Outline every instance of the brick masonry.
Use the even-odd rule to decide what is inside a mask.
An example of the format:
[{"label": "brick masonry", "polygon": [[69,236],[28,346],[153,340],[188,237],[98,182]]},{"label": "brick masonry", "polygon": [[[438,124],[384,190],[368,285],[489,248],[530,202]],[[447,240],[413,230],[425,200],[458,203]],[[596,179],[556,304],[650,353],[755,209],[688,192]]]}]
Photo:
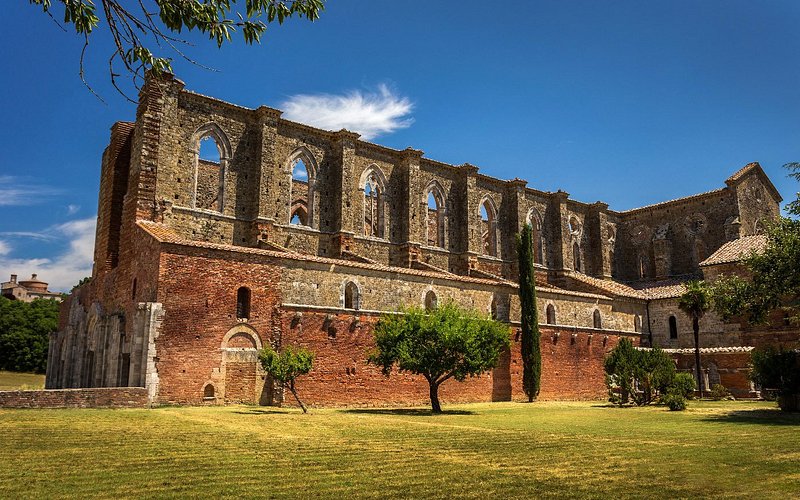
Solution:
[{"label": "brick masonry", "polygon": [[0,391],[0,407],[10,408],[140,408],[149,406],[148,395],[146,388],[131,387],[111,388],[40,390],[18,391]]},{"label": "brick masonry", "polygon": [[[360,140],[358,134],[347,131],[330,132],[282,119],[280,111],[265,107],[248,109],[185,90],[182,82],[170,76],[145,79],[135,121],[115,123],[102,163],[93,281],[75,291],[63,306],[59,331],[51,336],[47,388],[144,386],[151,403],[216,404],[239,402],[279,403],[284,397],[260,371],[256,355],[261,346],[306,345],[318,355],[314,369],[297,387],[313,405],[425,403],[428,390],[419,378],[399,373],[387,379],[364,361],[373,344],[371,329],[381,314],[424,303],[431,293],[439,304],[448,299],[509,323],[513,346],[494,371],[461,384],[448,381],[441,390],[444,401],[479,401],[521,399],[518,329],[519,310],[514,236],[526,222],[536,226],[537,276],[543,357],[543,399],[587,399],[604,397],[602,358],[625,335],[644,345],[664,345],[668,319],[675,307],[674,296],[652,296],[651,280],[678,280],[701,274],[700,261],[728,240],[755,233],[764,219],[777,215],[780,197],[758,164],[749,164],[727,180],[724,187],[708,193],[623,212],[611,210],[606,203],[573,201],[566,192],[545,192],[528,187],[526,181],[493,179],[471,164],[453,165],[431,160],[415,149],[396,150]],[[755,339],[766,345],[774,335],[790,343],[799,337],[789,330],[753,330],[742,324],[726,324],[710,316],[706,319],[707,341],[720,346]],[[200,140],[214,140],[219,150],[218,162],[199,158]],[[307,169],[303,179],[292,175],[300,160]],[[435,197],[438,211],[429,210],[428,195]]]}]

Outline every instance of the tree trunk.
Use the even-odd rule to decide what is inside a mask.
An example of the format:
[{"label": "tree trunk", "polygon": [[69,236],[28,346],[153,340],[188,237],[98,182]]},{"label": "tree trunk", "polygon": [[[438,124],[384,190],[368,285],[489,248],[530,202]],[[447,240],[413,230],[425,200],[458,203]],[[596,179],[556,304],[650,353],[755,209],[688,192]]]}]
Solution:
[{"label": "tree trunk", "polygon": [[699,341],[699,319],[695,317],[693,320],[693,331],[694,335],[695,355],[696,375],[697,377],[698,389],[700,393],[700,398],[704,397],[703,396],[703,386],[701,364],[700,358]]},{"label": "tree trunk", "polygon": [[442,412],[439,400],[438,393],[439,383],[437,382],[429,381],[430,391],[429,389],[431,403],[432,407],[432,413],[440,413]]},{"label": "tree trunk", "polygon": [[307,413],[307,409],[305,405],[303,404],[299,398],[294,386],[294,381],[292,380],[289,384],[289,388],[303,412],[303,413]]}]

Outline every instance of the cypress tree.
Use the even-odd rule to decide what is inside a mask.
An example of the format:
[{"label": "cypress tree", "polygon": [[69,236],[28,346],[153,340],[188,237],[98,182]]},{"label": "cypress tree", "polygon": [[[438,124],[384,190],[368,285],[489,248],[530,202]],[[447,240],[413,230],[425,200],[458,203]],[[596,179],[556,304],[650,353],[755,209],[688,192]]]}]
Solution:
[{"label": "cypress tree", "polygon": [[538,323],[532,241],[532,227],[527,223],[522,229],[522,233],[517,235],[517,250],[519,262],[519,292],[521,307],[521,355],[523,363],[523,389],[530,402],[534,401],[540,392],[541,364],[540,333]]}]

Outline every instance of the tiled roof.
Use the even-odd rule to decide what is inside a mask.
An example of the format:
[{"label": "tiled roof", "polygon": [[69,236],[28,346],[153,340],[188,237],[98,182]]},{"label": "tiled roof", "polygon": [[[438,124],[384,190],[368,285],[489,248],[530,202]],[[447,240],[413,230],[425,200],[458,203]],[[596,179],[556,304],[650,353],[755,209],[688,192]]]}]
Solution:
[{"label": "tiled roof", "polygon": [[[752,346],[732,346],[728,347],[720,347],[700,348],[699,350],[701,354],[727,353],[744,353],[752,351],[755,348]],[[694,348],[667,348],[662,350],[669,354],[694,354]]]},{"label": "tiled roof", "polygon": [[620,214],[627,215],[639,212],[663,207],[669,205],[697,199],[710,196],[724,192],[726,188],[719,188],[716,189],[689,196],[673,199],[653,204],[622,211],[616,212]]},{"label": "tiled roof", "polygon": [[580,273],[574,272],[565,275],[578,286],[584,289],[592,289],[601,293],[624,297],[641,299],[645,299],[648,297],[640,291],[633,288],[625,284],[616,281],[597,278]]},{"label": "tiled roof", "polygon": [[[428,271],[383,265],[378,263],[372,264],[317,256],[289,251],[280,251],[188,240],[181,237],[168,227],[164,225],[150,221],[137,221],[137,225],[154,238],[160,242],[191,247],[267,256],[276,258],[297,260],[350,267],[447,280],[489,285],[501,285],[517,288],[518,284],[505,280],[501,281]],[[592,298],[608,299],[608,296],[561,289],[550,285],[544,286],[537,286],[537,291],[558,294]]]},{"label": "tiled roof", "polygon": [[699,264],[701,266],[707,266],[741,261],[751,253],[762,251],[766,246],[768,238],[764,235],[755,235],[742,237],[738,239],[730,241],[724,244],[710,256]]},{"label": "tiled roof", "polygon": [[646,281],[633,283],[632,286],[644,294],[647,299],[656,299],[675,298],[680,296],[686,291],[684,283],[696,277],[692,275],[678,277],[652,281]]},{"label": "tiled roof", "polygon": [[749,163],[733,174],[726,180],[727,183],[731,183],[736,181],[741,178],[748,173],[756,168],[760,168],[760,163],[756,162]]}]

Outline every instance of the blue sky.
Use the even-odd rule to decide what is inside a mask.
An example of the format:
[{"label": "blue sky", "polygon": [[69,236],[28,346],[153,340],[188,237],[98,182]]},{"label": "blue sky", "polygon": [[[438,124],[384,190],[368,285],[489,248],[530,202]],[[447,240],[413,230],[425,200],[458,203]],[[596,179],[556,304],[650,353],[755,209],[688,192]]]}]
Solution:
[{"label": "blue sky", "polygon": [[[621,210],[721,187],[725,178],[749,161],[759,161],[787,200],[794,198],[798,187],[780,166],[800,159],[800,42],[796,34],[800,1],[746,1],[518,1],[514,2],[330,0],[319,21],[292,20],[268,31],[261,45],[247,47],[239,40],[221,50],[197,37],[190,54],[215,72],[175,60],[175,72],[192,90],[252,108],[264,104],[327,128],[352,127],[387,147],[423,149],[428,157],[455,164],[470,162],[497,178],[525,178],[532,187],[545,190],[565,189],[576,199],[589,202],[602,200]],[[3,111],[0,166],[0,281],[13,271],[23,276],[37,271],[57,289],[65,289],[91,270],[91,254],[100,160],[113,121],[134,119],[135,107],[115,93],[107,80],[108,36],[102,29],[93,34],[86,61],[87,78],[106,102],[91,96],[77,77],[82,40],[62,31],[35,6],[19,1],[6,6],[7,22],[0,35],[0,45],[6,70],[0,73],[0,106]]]}]

